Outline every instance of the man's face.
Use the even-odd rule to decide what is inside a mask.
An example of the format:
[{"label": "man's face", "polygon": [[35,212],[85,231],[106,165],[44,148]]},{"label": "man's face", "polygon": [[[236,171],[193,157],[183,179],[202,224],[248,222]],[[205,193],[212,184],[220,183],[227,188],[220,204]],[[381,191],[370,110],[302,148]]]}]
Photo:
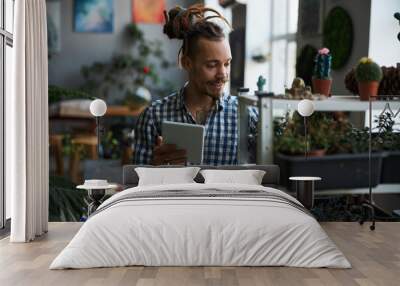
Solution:
[{"label": "man's face", "polygon": [[205,38],[199,38],[196,44],[196,52],[189,58],[187,58],[187,64],[183,65],[188,72],[190,83],[195,86],[199,93],[205,94],[215,99],[219,99],[222,94],[225,84],[228,81],[230,72],[230,64],[232,57],[229,43],[226,39],[216,40],[209,40]]}]

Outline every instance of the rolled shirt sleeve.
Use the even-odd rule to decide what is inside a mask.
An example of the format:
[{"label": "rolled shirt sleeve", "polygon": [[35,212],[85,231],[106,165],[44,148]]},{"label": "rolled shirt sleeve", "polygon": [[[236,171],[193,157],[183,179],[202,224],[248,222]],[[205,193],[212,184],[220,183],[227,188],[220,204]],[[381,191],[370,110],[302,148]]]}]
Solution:
[{"label": "rolled shirt sleeve", "polygon": [[133,144],[133,150],[134,154],[133,159],[133,163],[139,165],[146,165],[151,163],[152,157],[153,149],[156,142],[156,138],[158,134],[154,121],[152,112],[151,108],[147,107],[141,114],[138,119],[135,129]]},{"label": "rolled shirt sleeve", "polygon": [[251,106],[248,109],[248,126],[249,130],[248,139],[248,147],[249,159],[249,163],[256,163],[257,146],[258,126],[258,121],[259,117],[258,108]]}]

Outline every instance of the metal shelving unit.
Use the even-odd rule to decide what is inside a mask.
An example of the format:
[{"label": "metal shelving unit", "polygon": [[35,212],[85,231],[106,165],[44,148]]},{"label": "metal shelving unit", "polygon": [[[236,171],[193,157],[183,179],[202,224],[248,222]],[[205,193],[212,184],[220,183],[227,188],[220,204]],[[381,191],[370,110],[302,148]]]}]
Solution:
[{"label": "metal shelving unit", "polygon": [[[258,133],[257,146],[257,164],[273,164],[273,119],[274,111],[279,110],[297,110],[297,105],[300,100],[296,100],[280,99],[272,93],[262,93],[257,95],[238,94],[239,104],[239,114],[238,118],[239,134],[239,163],[245,164],[248,157],[247,144],[247,129],[248,115],[247,106],[257,106],[259,111]],[[360,101],[359,96],[333,96],[324,100],[314,100],[315,111],[370,111],[369,101]],[[372,104],[371,110],[383,110],[389,100],[378,100]],[[400,100],[394,100],[400,98],[400,96],[391,96],[391,108],[396,110],[400,109]]]},{"label": "metal shelving unit", "polygon": [[369,148],[368,152],[369,156],[368,164],[369,184],[369,190],[368,199],[363,202],[361,206],[362,206],[362,216],[359,222],[362,225],[366,219],[366,214],[365,209],[369,210],[371,213],[372,224],[370,226],[370,230],[375,230],[375,210],[378,206],[374,203],[372,188],[372,177],[371,173],[372,167],[372,163],[371,159],[372,155],[372,110],[377,109],[382,110],[380,114],[384,113],[387,108],[391,111],[396,110],[394,114],[395,116],[400,115],[400,96],[384,96],[381,100],[371,101],[371,96],[368,103],[369,111]]},{"label": "metal shelving unit", "polygon": [[[300,100],[294,100],[282,99],[276,96],[272,93],[261,93],[256,95],[238,94],[239,104],[239,114],[238,118],[239,134],[239,152],[238,156],[240,164],[246,164],[248,156],[247,140],[248,106],[257,106],[259,111],[257,147],[257,164],[273,164],[273,121],[274,111],[281,110],[297,110],[297,105]],[[314,100],[315,111],[369,111],[369,151],[368,178],[369,182],[368,197],[362,204],[363,214],[359,224],[363,224],[367,217],[366,210],[370,210],[372,222],[370,227],[371,231],[375,229],[375,209],[377,206],[374,201],[371,183],[372,178],[371,174],[372,132],[372,111],[380,110],[382,112],[386,110],[391,110],[396,115],[400,117],[400,95],[393,96],[379,96],[380,100],[360,101],[359,96],[333,96],[324,100]],[[400,193],[400,185],[395,184],[391,184],[388,193]],[[356,193],[349,190],[339,190],[339,192],[331,191],[324,192],[325,194]],[[366,189],[360,192],[365,193]]]}]

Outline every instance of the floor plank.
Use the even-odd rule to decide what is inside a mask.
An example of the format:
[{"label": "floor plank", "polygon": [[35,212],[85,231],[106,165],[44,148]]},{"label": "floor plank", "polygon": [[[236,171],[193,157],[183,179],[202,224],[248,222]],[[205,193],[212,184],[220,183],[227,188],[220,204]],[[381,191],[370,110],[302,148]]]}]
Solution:
[{"label": "floor plank", "polygon": [[57,254],[62,250],[80,228],[81,223],[49,223],[49,233],[31,243],[10,243],[8,238],[0,239],[0,286],[35,285],[125,285],[148,286],[178,286],[183,285],[206,286],[225,285],[236,286],[295,285],[313,286],[318,285],[381,286],[400,285],[398,274],[400,270],[400,223],[392,222],[382,222],[378,223],[375,231],[369,231],[369,223],[361,226],[356,223],[348,222],[330,222],[321,224],[330,237],[344,253],[352,264],[353,269],[315,269],[279,267],[127,267],[75,270],[65,270],[49,271],[48,267]]}]

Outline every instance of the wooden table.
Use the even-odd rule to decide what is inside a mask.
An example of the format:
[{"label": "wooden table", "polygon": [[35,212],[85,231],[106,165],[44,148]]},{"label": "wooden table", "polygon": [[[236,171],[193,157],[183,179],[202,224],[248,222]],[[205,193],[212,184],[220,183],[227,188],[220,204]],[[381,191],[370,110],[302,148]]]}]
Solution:
[{"label": "wooden table", "polygon": [[[107,107],[107,113],[103,116],[110,117],[116,117],[133,116],[131,117],[139,116],[141,113],[147,106],[143,106],[136,108],[132,109],[127,106],[117,105],[112,105]],[[61,110],[58,114],[53,115],[48,118],[51,120],[78,120],[87,119],[94,120],[94,116],[90,112],[88,108],[87,112],[80,110],[75,112],[72,110],[64,110],[66,111]]]},{"label": "wooden table", "polygon": [[[94,132],[96,127],[95,118],[90,112],[88,107],[87,111],[81,108],[75,111],[71,108],[60,108],[58,114],[54,114],[49,117],[50,130],[54,130],[56,124],[66,126],[73,129],[79,130],[81,131],[72,131],[74,137],[78,138],[75,143],[86,145],[86,144],[81,142],[82,136],[91,142],[97,142],[97,138]],[[56,159],[56,171],[57,175],[62,175],[64,172],[62,156],[62,139],[65,132],[56,131],[50,135],[50,144],[52,147],[53,152]],[[139,116],[146,106],[141,106],[137,108],[131,108],[127,106],[117,105],[111,105],[107,107],[107,111],[104,117],[134,117]],[[80,160],[78,152],[77,154],[72,154],[70,165],[70,175],[77,183],[79,180],[79,164]],[[92,143],[87,146],[92,150],[96,150]],[[89,107],[90,101],[86,101],[84,105]],[[128,153],[125,149],[124,153]]]}]

